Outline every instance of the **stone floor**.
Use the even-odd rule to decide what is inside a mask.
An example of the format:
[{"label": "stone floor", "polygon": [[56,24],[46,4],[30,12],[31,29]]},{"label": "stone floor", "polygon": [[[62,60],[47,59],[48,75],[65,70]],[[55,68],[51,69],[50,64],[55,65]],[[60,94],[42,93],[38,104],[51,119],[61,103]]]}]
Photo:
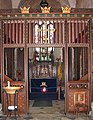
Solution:
[{"label": "stone floor", "polygon": [[[19,120],[93,120],[93,116],[91,115],[87,115],[83,113],[79,114],[78,116],[71,114],[66,114],[65,116],[64,111],[64,101],[53,100],[52,102],[53,106],[51,107],[32,107],[34,101],[30,101],[29,104],[29,114],[27,115],[22,115],[19,117],[15,117],[17,118],[13,117],[15,116],[7,117],[2,114],[2,110],[0,113],[0,120],[16,120],[14,119]],[[92,112],[89,114],[93,114]]]}]

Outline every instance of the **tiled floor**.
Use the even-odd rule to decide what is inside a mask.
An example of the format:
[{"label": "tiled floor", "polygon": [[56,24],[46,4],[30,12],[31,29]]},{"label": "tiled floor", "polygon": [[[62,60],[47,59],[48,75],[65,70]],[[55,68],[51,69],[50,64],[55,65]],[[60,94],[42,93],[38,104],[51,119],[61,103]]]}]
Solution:
[{"label": "tiled floor", "polygon": [[86,114],[82,114],[84,113],[78,115],[78,116],[71,114],[66,114],[65,116],[64,111],[64,101],[53,100],[52,102],[53,106],[51,107],[32,107],[34,101],[32,100],[33,101],[29,101],[29,114],[27,115],[21,115],[21,116],[16,118],[12,116],[13,117],[8,117],[8,118],[2,114],[2,111],[0,115],[0,120],[16,120],[14,119],[19,120],[93,120],[91,116],[86,116]]}]

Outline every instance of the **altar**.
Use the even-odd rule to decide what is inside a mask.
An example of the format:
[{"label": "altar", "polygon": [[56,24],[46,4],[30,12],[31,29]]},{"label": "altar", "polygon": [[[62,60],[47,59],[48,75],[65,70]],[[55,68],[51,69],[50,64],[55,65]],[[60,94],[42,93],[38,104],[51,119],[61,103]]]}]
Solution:
[{"label": "altar", "polygon": [[[29,93],[29,99],[57,99],[57,78],[33,78],[30,80]],[[41,87],[42,83],[45,83],[47,87],[46,86],[47,90],[44,94],[41,89],[43,89]]]}]

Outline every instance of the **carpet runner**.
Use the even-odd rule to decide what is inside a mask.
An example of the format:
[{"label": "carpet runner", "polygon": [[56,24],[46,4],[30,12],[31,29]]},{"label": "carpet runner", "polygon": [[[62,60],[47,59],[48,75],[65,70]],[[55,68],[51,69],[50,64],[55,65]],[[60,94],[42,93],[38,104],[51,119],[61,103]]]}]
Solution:
[{"label": "carpet runner", "polygon": [[33,107],[52,107],[52,100],[35,100],[32,106]]}]

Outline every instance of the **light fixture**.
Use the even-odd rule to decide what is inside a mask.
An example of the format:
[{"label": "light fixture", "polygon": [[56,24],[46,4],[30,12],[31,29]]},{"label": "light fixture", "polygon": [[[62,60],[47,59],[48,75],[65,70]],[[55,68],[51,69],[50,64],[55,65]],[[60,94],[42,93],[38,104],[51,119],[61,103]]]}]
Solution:
[{"label": "light fixture", "polygon": [[46,0],[42,0],[40,4],[41,7],[48,7],[48,2]]}]

